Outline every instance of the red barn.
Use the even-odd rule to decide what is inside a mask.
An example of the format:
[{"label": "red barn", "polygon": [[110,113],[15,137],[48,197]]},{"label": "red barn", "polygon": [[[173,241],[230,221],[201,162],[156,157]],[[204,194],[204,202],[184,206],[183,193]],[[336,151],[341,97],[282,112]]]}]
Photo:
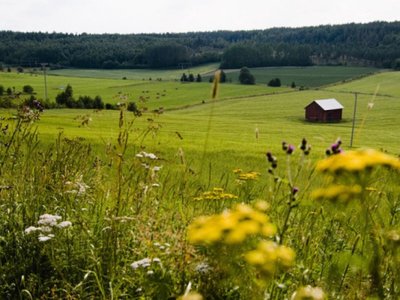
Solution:
[{"label": "red barn", "polygon": [[342,111],[344,107],[335,99],[323,99],[321,100],[315,100],[305,107],[305,116],[306,120],[316,122],[339,122],[342,118]]}]

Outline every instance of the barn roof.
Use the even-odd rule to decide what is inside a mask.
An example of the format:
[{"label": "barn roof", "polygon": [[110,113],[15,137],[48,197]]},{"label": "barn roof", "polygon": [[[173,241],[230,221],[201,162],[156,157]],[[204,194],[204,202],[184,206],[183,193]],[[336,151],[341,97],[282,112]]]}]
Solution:
[{"label": "barn roof", "polygon": [[332,98],[331,99],[327,99],[315,100],[313,102],[317,103],[322,109],[326,111],[331,110],[343,109],[344,108],[342,104],[339,103],[336,99]]}]

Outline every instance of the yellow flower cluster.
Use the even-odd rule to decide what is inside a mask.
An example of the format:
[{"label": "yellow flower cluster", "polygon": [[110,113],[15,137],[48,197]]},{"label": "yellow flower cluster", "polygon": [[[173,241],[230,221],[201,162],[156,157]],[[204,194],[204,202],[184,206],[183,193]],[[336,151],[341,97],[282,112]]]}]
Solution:
[{"label": "yellow flower cluster", "polygon": [[317,166],[317,170],[324,172],[336,173],[344,171],[351,172],[358,172],[378,166],[384,166],[396,169],[400,169],[400,161],[399,159],[376,150],[370,149],[363,149],[361,150],[357,150],[345,152],[335,155],[333,155],[319,162]]},{"label": "yellow flower cluster", "polygon": [[195,199],[193,200],[207,200],[218,201],[225,200],[235,199],[239,198],[235,195],[229,193],[223,192],[225,191],[221,188],[213,188],[213,190],[204,192],[201,196],[193,198]]},{"label": "yellow flower cluster", "polygon": [[273,236],[276,232],[276,227],[270,222],[268,216],[261,210],[269,205],[257,205],[257,210],[246,204],[238,204],[231,210],[227,210],[220,214],[216,215],[199,217],[189,226],[188,233],[188,240],[194,244],[202,244],[209,245],[221,243],[224,244],[241,244],[246,238],[259,235],[266,237]]},{"label": "yellow flower cluster", "polygon": [[326,296],[322,289],[318,287],[305,286],[300,288],[291,296],[291,300],[322,300],[326,299]]},{"label": "yellow flower cluster", "polygon": [[258,245],[256,249],[251,251],[247,252],[244,256],[247,262],[252,265],[265,277],[270,277],[274,275],[278,269],[286,269],[293,265],[295,257],[295,253],[290,247],[283,246],[271,241],[261,241]]},{"label": "yellow flower cluster", "polygon": [[360,185],[355,185],[351,186],[343,185],[332,185],[325,188],[318,189],[314,191],[311,195],[313,199],[317,200],[321,200],[325,199],[333,202],[346,203],[351,200],[356,198],[360,195],[362,190]]},{"label": "yellow flower cluster", "polygon": [[238,174],[238,180],[243,181],[257,180],[261,174],[258,172],[251,171],[253,172],[242,173]]},{"label": "yellow flower cluster", "polygon": [[249,172],[243,172],[243,170],[241,169],[234,169],[233,171],[237,176],[238,181],[244,182],[243,181],[257,180],[261,174],[258,172],[253,171]]}]

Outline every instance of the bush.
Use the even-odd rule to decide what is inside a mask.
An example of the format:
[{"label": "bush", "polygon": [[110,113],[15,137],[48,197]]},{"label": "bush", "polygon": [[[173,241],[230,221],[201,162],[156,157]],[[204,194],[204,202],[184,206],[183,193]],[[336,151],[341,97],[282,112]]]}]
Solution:
[{"label": "bush", "polygon": [[255,77],[251,74],[249,69],[246,67],[242,67],[240,71],[239,78],[239,82],[242,84],[254,85],[255,83]]},{"label": "bush", "polygon": [[33,88],[33,87],[29,85],[25,85],[24,87],[23,85],[23,92],[27,94],[33,94],[34,89]]},{"label": "bush", "polygon": [[1,84],[0,86],[0,95],[1,97],[4,93],[4,91],[5,91],[3,86]]},{"label": "bush", "polygon": [[268,82],[268,86],[273,87],[279,87],[281,86],[281,82],[279,78],[274,78],[276,79],[273,79]]}]

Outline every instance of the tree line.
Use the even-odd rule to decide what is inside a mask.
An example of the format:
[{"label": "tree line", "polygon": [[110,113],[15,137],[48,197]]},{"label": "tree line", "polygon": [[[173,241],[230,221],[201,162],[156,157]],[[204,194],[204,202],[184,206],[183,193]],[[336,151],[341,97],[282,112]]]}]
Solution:
[{"label": "tree line", "polygon": [[263,30],[239,31],[225,31],[155,34],[78,34],[0,31],[0,67],[10,66],[35,66],[44,62],[54,67],[101,68],[107,69],[126,68],[170,68],[185,64],[195,65],[211,62],[220,62],[222,68],[230,68],[292,65],[297,66],[332,64],[364,65],[382,67],[392,67],[400,57],[400,22],[373,22],[365,24],[330,25],[296,28],[275,28]]}]

